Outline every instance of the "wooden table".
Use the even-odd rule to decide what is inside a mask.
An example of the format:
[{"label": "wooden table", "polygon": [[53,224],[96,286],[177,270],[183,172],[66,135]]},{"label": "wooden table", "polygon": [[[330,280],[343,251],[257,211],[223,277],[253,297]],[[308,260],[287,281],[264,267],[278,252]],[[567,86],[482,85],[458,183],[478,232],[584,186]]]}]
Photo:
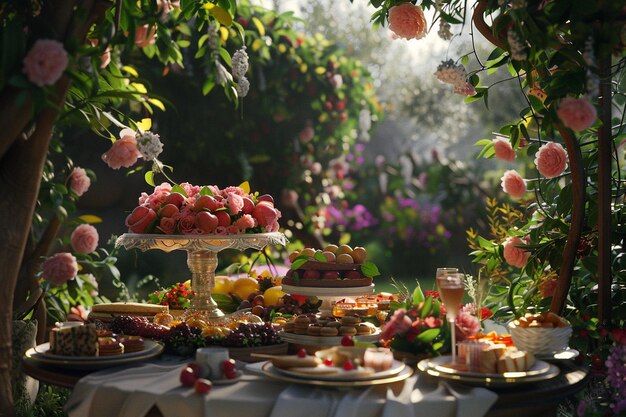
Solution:
[{"label": "wooden table", "polygon": [[[560,368],[560,375],[550,380],[503,388],[489,388],[500,396],[496,403],[487,414],[486,417],[533,417],[556,416],[558,406],[565,398],[582,390],[588,381],[589,374],[587,370],[569,361],[559,361],[554,363]],[[68,388],[73,388],[80,378],[94,371],[71,370],[49,367],[44,367],[25,358],[23,362],[23,369],[26,374],[45,383]],[[162,414],[154,407],[146,416],[157,417]]]}]

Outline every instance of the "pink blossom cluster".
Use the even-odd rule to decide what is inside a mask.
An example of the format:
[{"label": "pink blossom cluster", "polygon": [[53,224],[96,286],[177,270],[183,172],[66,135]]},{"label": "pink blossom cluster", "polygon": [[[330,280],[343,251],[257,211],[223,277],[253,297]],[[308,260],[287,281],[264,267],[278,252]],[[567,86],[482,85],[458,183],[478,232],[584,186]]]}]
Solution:
[{"label": "pink blossom cluster", "polygon": [[71,254],[67,252],[61,252],[63,253],[58,253],[46,259],[43,264],[42,269],[42,274],[43,278],[54,286],[60,286],[70,280],[75,278],[78,272],[78,266],[76,258]]},{"label": "pink blossom cluster", "polygon": [[274,207],[274,200],[269,194],[258,196],[249,193],[240,187],[231,186],[220,190],[216,185],[200,186],[183,183],[174,188],[167,182],[155,187],[153,194],[142,193],[139,199],[139,204],[126,219],[126,225],[131,233],[180,234],[212,234],[223,235],[245,233],[274,232],[279,229],[278,220],[282,213]]}]

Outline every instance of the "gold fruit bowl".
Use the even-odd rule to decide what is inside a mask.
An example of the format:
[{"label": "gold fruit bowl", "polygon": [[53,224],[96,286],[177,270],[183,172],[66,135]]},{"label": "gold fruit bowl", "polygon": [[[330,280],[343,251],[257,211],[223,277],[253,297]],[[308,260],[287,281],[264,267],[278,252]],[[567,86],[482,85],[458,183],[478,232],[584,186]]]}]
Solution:
[{"label": "gold fruit bowl", "polygon": [[510,321],[508,325],[514,344],[517,348],[538,355],[546,355],[555,352],[562,351],[568,347],[569,339],[572,333],[572,329],[571,325],[551,328],[547,327],[521,327]]}]

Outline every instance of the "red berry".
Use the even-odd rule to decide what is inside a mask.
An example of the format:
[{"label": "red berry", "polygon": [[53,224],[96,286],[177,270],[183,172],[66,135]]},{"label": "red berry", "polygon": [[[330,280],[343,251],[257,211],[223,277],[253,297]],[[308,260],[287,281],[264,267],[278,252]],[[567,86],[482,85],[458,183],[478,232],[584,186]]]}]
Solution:
[{"label": "red berry", "polygon": [[352,361],[347,360],[349,361],[344,362],[343,367],[344,370],[349,371],[354,369],[354,366],[352,362]]},{"label": "red berry", "polygon": [[212,387],[212,382],[206,379],[200,378],[201,379],[197,379],[193,385],[196,392],[200,394],[207,394],[211,391]]},{"label": "red berry", "polygon": [[229,359],[222,362],[222,370],[225,372],[223,373],[234,372],[236,371],[236,364],[235,360],[231,359]]},{"label": "red berry", "polygon": [[354,342],[352,336],[346,335],[342,337],[341,341],[341,345],[344,346],[354,346]]},{"label": "red berry", "polygon": [[237,371],[235,370],[231,370],[233,371],[225,371],[224,376],[227,379],[236,379],[239,375]]},{"label": "red berry", "polygon": [[194,386],[195,383],[198,379],[193,369],[193,368],[186,366],[181,372],[180,377],[180,381],[182,385],[192,387],[190,386]]},{"label": "red berry", "polygon": [[328,358],[324,359],[324,365],[328,366],[332,366],[333,364],[333,362],[331,358]]},{"label": "red berry", "polygon": [[306,350],[302,348],[303,349],[301,349],[297,352],[297,356],[300,358],[305,358],[307,355]]},{"label": "red berry", "polygon": [[200,378],[203,377],[204,370],[203,370],[201,365],[196,362],[191,362],[187,364],[187,367],[192,369],[196,378]]}]

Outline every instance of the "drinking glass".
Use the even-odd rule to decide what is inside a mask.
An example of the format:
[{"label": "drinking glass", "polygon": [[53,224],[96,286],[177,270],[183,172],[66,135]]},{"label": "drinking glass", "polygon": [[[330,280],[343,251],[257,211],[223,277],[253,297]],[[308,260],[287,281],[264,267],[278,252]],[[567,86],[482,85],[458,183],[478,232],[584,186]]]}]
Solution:
[{"label": "drinking glass", "polygon": [[441,276],[437,279],[437,285],[442,302],[446,309],[446,316],[450,325],[451,337],[452,362],[456,364],[456,345],[455,324],[455,320],[464,295],[464,274],[456,272],[452,272]]}]

